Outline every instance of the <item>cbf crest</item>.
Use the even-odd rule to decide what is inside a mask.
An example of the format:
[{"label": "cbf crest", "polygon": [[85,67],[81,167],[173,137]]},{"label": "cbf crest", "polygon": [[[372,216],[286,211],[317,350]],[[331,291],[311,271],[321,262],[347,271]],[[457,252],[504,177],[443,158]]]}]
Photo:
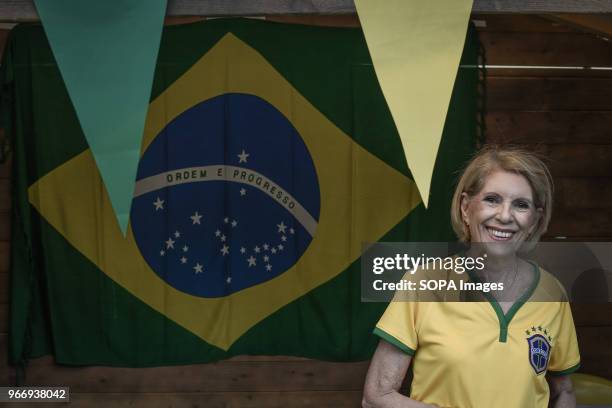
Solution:
[{"label": "cbf crest", "polygon": [[528,356],[530,365],[531,365],[537,375],[541,374],[546,371],[548,364],[552,347],[551,346],[552,339],[549,334],[547,329],[544,329],[540,326],[536,327],[532,327],[531,331],[527,329],[526,334],[531,337],[526,338],[528,344],[529,352]]}]

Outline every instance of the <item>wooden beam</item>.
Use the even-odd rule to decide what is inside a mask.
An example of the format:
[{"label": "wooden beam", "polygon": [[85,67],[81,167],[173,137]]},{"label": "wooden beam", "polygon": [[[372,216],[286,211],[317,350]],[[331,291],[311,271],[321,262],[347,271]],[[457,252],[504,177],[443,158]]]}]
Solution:
[{"label": "wooden beam", "polygon": [[568,26],[574,27],[584,31],[589,32],[604,37],[608,39],[612,39],[612,14],[556,14],[548,16],[549,19],[563,23]]},{"label": "wooden beam", "polygon": [[[354,0],[261,0],[257,1],[249,0],[168,0],[167,16],[254,16],[288,14],[355,14]],[[473,13],[505,13],[544,14],[567,13],[612,13],[612,1],[606,0],[510,0],[506,1],[492,0],[474,0]],[[0,21],[9,22],[34,21],[39,19],[32,0],[1,0],[0,5]]]}]

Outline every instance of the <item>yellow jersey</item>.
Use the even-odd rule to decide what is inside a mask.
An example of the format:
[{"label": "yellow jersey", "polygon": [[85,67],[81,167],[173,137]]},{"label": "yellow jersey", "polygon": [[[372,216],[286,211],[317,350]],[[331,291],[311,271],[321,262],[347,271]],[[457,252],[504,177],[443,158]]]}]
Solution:
[{"label": "yellow jersey", "polygon": [[[510,408],[523,407],[548,407],[549,391],[545,375],[565,375],[579,369],[580,357],[571,310],[562,287],[553,276],[534,265],[534,279],[530,288],[505,314],[492,296],[483,294],[486,300],[479,302],[435,302],[395,301],[391,302],[375,328],[374,333],[412,356],[413,371],[414,375],[410,395],[413,399],[443,407],[469,408],[484,407]],[[529,301],[529,299],[555,299],[556,301]]]}]

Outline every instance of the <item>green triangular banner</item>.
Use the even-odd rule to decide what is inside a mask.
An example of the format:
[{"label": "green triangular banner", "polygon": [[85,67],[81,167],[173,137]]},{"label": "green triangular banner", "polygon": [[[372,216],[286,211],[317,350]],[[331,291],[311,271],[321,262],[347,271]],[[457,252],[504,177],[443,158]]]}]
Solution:
[{"label": "green triangular banner", "polygon": [[145,122],[166,7],[166,0],[114,0],[110,1],[80,0],[35,0],[36,7],[85,136],[91,149],[112,203],[121,230],[126,233],[138,162],[142,135]]}]

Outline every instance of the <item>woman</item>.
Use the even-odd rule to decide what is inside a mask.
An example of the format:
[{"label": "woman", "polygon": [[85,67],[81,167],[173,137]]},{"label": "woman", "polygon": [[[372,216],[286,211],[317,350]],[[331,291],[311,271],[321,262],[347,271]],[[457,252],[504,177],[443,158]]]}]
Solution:
[{"label": "woman", "polygon": [[[539,159],[526,151],[489,147],[480,151],[467,166],[454,194],[451,211],[453,227],[460,240],[470,244],[469,256],[481,256],[486,252],[485,270],[472,270],[466,280],[504,283],[504,291],[474,294],[480,302],[391,302],[374,331],[382,339],[373,357],[366,379],[363,407],[557,407],[575,407],[576,403],[569,374],[577,369],[580,361],[572,315],[563,290],[551,275],[516,255],[522,247],[537,241],[546,230],[550,218],[552,205],[552,184],[549,171]],[[414,375],[409,399],[398,392],[411,362]],[[547,303],[529,300],[552,300]]]}]

